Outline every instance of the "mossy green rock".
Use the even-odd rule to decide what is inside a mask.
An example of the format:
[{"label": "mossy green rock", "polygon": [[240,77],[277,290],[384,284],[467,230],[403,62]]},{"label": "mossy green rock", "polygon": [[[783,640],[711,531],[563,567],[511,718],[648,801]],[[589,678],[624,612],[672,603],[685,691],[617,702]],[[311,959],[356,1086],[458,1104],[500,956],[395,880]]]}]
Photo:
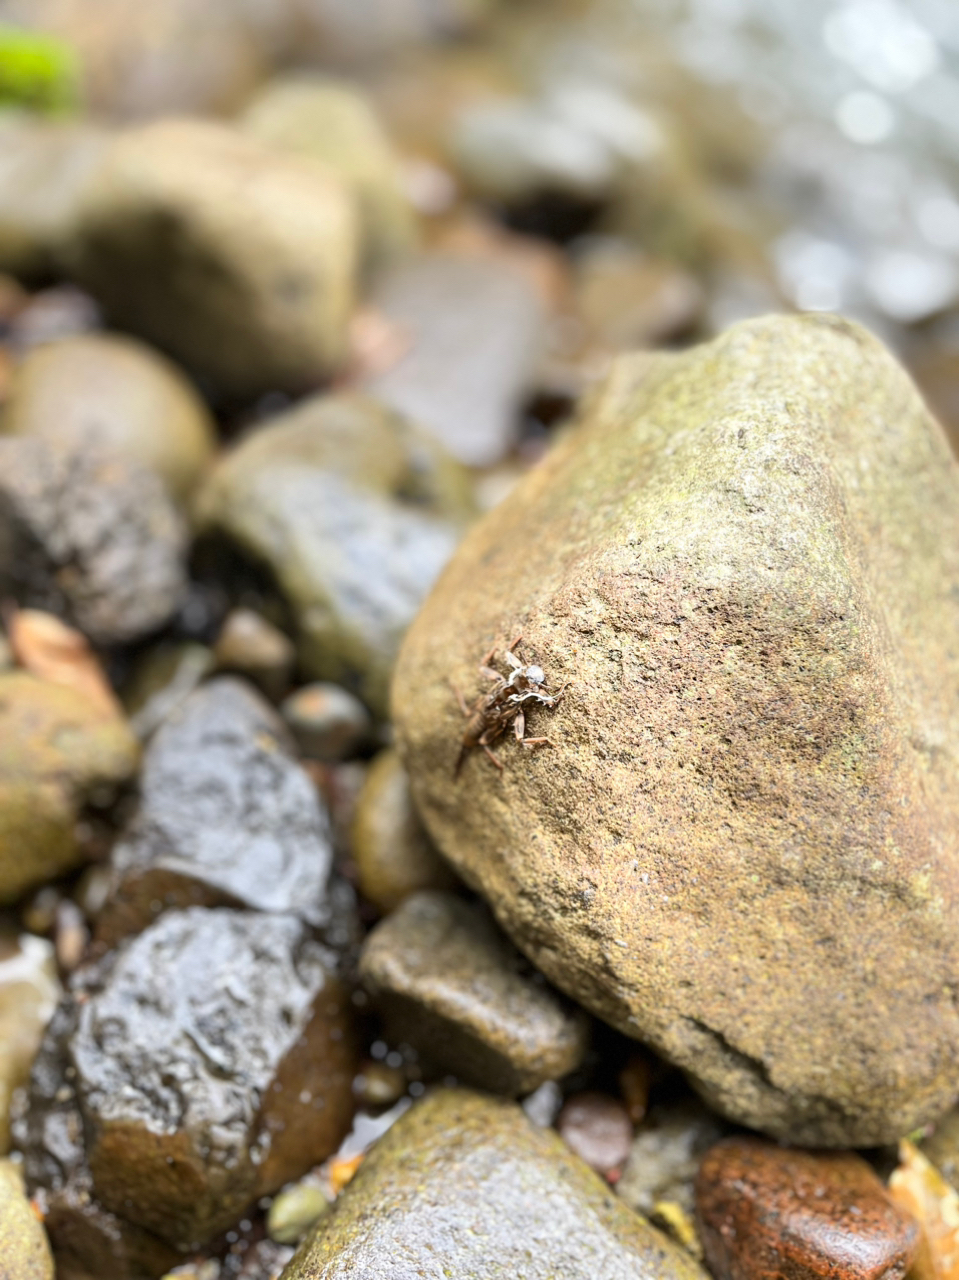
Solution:
[{"label": "mossy green rock", "polygon": [[452,1276],[464,1280],[703,1280],[704,1274],[695,1262],[616,1198],[609,1188],[569,1151],[555,1132],[534,1128],[517,1105],[466,1091],[440,1090],[413,1107],[373,1148],[349,1185],[285,1270],[281,1280],[328,1280],[361,1275],[367,1280],[410,1280],[425,1276]]},{"label": "mossy green rock", "polygon": [[[752,320],[689,353],[625,358],[564,440],[468,537],[407,635],[393,688],[398,736],[420,812],[445,857],[488,899],[503,926],[550,979],[602,1017],[683,1068],[713,1107],[734,1119],[804,1145],[869,1145],[887,1142],[944,1112],[956,1099],[959,1044],[959,467],[909,379],[875,338],[834,316]],[[453,776],[464,725],[446,680],[473,694],[481,685],[475,666],[493,643],[503,647],[520,631],[524,658],[543,667],[550,687],[571,682],[558,708],[533,710],[526,731],[556,744],[530,753],[505,740],[502,775],[476,750]]]},{"label": "mossy green rock", "polygon": [[31,888],[64,873],[83,859],[75,831],[80,810],[86,800],[103,798],[133,775],[139,759],[139,746],[125,722],[72,689],[42,681],[21,671],[0,675],[0,902],[13,902]]},{"label": "mossy green rock", "polygon": [[53,1280],[54,1272],[53,1261],[44,1229],[29,1204],[19,1170],[8,1161],[0,1161],[0,1280]]},{"label": "mossy green rock", "polygon": [[300,668],[305,677],[333,681],[359,694],[375,712],[385,713],[389,679],[402,635],[455,546],[473,509],[467,473],[425,434],[372,399],[347,394],[315,397],[272,421],[240,445],[217,468],[199,498],[200,528],[227,541],[244,558],[267,569],[289,604],[296,627]]}]

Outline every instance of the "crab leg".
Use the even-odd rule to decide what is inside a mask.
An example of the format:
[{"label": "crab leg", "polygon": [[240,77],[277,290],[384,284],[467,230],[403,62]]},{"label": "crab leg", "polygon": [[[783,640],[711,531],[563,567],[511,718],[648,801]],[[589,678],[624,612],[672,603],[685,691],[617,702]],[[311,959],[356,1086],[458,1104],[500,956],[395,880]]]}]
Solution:
[{"label": "crab leg", "polygon": [[448,682],[455,696],[460,709],[464,718],[469,718],[471,713],[466,703],[462,693],[458,686],[450,678]]}]

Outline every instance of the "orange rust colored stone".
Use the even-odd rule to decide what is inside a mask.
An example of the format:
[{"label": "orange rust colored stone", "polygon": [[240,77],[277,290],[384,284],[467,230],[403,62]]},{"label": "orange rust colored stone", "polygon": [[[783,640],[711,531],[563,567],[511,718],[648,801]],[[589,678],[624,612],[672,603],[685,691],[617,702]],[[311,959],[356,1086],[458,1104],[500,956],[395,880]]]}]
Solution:
[{"label": "orange rust colored stone", "polygon": [[824,1153],[785,1148],[754,1138],[730,1138],[714,1146],[702,1160],[695,1187],[698,1225],[708,1267],[719,1280],[902,1280],[910,1264],[919,1238],[916,1222],[894,1202],[868,1163],[852,1153]]}]

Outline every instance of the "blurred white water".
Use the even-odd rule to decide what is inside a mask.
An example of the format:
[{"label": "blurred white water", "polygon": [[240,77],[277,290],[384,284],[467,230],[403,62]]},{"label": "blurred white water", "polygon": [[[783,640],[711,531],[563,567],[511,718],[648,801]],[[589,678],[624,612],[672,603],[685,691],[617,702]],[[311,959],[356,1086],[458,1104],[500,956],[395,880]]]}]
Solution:
[{"label": "blurred white water", "polygon": [[725,87],[767,135],[767,152],[759,170],[760,186],[788,226],[771,250],[782,292],[801,309],[839,310],[893,326],[925,320],[956,303],[959,289],[959,3],[948,0],[630,0],[637,19],[661,29],[678,62],[704,82]]}]

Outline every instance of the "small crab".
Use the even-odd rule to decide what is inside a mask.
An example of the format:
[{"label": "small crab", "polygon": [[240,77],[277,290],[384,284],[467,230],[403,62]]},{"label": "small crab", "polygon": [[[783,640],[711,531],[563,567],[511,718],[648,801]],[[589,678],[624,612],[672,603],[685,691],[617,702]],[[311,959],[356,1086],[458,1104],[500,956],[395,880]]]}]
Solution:
[{"label": "small crab", "polygon": [[526,711],[534,706],[555,707],[563,695],[565,684],[554,694],[548,692],[544,670],[535,664],[525,665],[515,654],[522,641],[522,635],[515,637],[502,656],[510,669],[509,675],[504,675],[491,666],[497,651],[492,648],[479,666],[480,674],[493,682],[492,688],[477,698],[471,707],[467,704],[459,688],[450,681],[454,693],[467,724],[463,735],[454,773],[458,774],[467,753],[475,747],[480,747],[495,766],[502,771],[503,765],[490,746],[505,734],[512,723],[516,740],[525,748],[532,749],[542,745],[554,745],[548,737],[525,737]]}]

